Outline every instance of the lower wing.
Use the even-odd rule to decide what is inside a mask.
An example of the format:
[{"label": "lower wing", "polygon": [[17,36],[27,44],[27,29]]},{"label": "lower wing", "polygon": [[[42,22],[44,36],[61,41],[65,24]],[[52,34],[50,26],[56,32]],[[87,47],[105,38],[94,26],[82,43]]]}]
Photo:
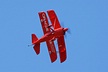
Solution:
[{"label": "lower wing", "polygon": [[61,63],[65,61],[67,57],[66,52],[66,48],[65,43],[64,36],[60,36],[60,38],[59,36],[57,40],[58,44],[58,48],[60,57],[60,61]]},{"label": "lower wing", "polygon": [[53,41],[49,40],[50,41],[46,41],[47,47],[48,47],[48,51],[50,56],[51,62],[53,62],[57,59],[57,55],[54,43]]}]

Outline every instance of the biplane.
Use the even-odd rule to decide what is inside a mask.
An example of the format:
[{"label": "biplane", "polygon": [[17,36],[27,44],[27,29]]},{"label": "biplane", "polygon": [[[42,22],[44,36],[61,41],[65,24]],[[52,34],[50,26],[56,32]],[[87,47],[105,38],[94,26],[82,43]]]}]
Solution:
[{"label": "biplane", "polygon": [[[46,42],[46,43],[48,50],[51,61],[52,62],[56,61],[57,57],[57,52],[58,54],[59,52],[60,60],[61,63],[65,61],[67,57],[66,51],[66,47],[64,37],[65,33],[68,29],[69,28],[65,28],[61,27],[61,26],[54,10],[48,10],[47,13],[47,16],[46,14],[45,12],[40,12],[38,13],[40,20],[44,35],[45,36],[42,36],[39,40],[35,34],[32,34],[32,45],[35,45],[33,47],[37,55],[40,53],[40,43],[45,42]],[[58,46],[58,52],[56,50],[54,42],[56,40],[57,40]],[[48,19],[50,19],[50,23],[52,24],[49,24]],[[48,14],[49,18],[47,18],[47,17]]]}]

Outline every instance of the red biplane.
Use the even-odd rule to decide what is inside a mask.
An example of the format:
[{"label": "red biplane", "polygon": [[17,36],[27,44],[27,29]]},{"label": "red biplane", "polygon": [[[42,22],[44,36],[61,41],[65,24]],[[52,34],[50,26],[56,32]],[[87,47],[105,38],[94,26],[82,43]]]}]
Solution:
[{"label": "red biplane", "polygon": [[67,57],[66,53],[66,49],[64,37],[65,33],[68,29],[69,28],[65,28],[61,27],[61,26],[55,13],[54,10],[48,10],[47,13],[51,22],[50,26],[48,20],[46,13],[44,12],[40,12],[38,13],[40,18],[40,20],[44,34],[44,36],[42,36],[39,40],[34,33],[33,35],[32,33],[32,45],[34,45],[34,47],[33,47],[37,55],[40,53],[40,43],[45,42],[46,42],[48,49],[49,54],[50,56],[51,62],[54,62],[57,58],[57,53],[54,43],[54,42],[57,38],[58,48],[59,51],[58,52],[60,57],[60,61],[61,63],[65,61]]}]

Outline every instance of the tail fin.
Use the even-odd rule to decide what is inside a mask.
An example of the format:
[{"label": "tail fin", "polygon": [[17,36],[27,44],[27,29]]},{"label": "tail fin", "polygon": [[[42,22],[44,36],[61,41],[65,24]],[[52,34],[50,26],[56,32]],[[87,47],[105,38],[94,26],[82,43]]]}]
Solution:
[{"label": "tail fin", "polygon": [[38,39],[35,34],[32,34],[32,44],[36,43],[34,42],[37,41]]},{"label": "tail fin", "polygon": [[38,39],[35,34],[32,34],[32,44],[34,44],[35,44],[33,48],[34,48],[35,51],[37,55],[40,53],[40,43],[36,43],[36,45],[35,43]]}]

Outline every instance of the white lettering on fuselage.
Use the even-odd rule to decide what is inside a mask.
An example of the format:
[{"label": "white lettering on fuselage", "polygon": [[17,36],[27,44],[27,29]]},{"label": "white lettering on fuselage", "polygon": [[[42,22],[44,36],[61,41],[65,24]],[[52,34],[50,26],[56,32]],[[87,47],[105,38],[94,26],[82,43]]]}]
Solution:
[{"label": "white lettering on fuselage", "polygon": [[42,24],[44,24],[46,32],[49,31],[48,26],[48,24],[46,20],[47,20],[44,13],[42,13],[43,20],[42,18],[41,21],[41,22],[45,22]]}]

